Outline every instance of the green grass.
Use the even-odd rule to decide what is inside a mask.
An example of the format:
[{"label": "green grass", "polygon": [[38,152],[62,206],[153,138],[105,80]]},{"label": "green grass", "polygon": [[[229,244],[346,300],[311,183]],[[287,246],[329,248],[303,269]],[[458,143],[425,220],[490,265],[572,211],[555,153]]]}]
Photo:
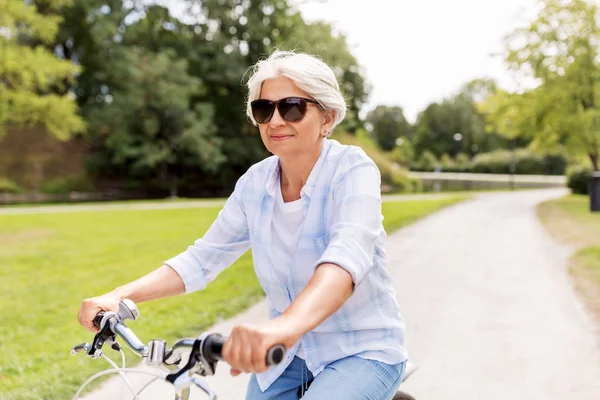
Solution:
[{"label": "green grass", "polygon": [[172,203],[198,201],[221,202],[225,202],[227,198],[185,198],[181,197],[173,199],[169,198],[146,200],[125,200],[103,201],[78,201],[68,202],[62,201],[30,203],[6,204],[0,204],[0,209],[5,208],[16,208],[50,206],[104,206],[108,205],[112,207],[121,205],[125,206],[137,204]]},{"label": "green grass", "polygon": [[[425,216],[460,201],[468,199],[472,195],[464,194],[463,195],[451,196],[436,199],[436,200],[417,201],[389,202],[384,202],[382,208],[384,216],[384,225],[388,234],[400,228],[412,223]],[[402,203],[406,203],[406,208],[402,208]]]},{"label": "green grass", "polygon": [[579,274],[590,281],[600,289],[600,246],[589,246],[578,251],[575,256],[577,261],[578,266],[573,273]]},{"label": "green grass", "polygon": [[539,206],[538,212],[543,222],[552,235],[561,241],[569,244],[577,249],[569,261],[569,270],[575,281],[575,286],[582,295],[588,307],[600,323],[600,212],[593,213],[589,212],[589,197],[584,195],[570,195],[562,198],[546,202]]},{"label": "green grass", "polygon": [[[3,400],[22,399],[69,399],[82,382],[93,373],[106,368],[106,362],[93,361],[82,355],[71,357],[68,352],[73,345],[93,339],[91,335],[77,324],[76,317],[82,299],[107,292],[156,268],[165,260],[183,250],[207,229],[218,213],[218,207],[168,210],[133,210],[23,215],[0,215],[0,281],[2,285],[0,300],[0,396]],[[235,315],[264,295],[254,273],[249,251],[202,292],[140,304],[141,318],[135,322],[135,331],[143,341],[158,337],[166,339],[170,343],[179,338],[193,336],[222,319]],[[451,198],[384,203],[385,226],[389,233],[443,207],[464,200],[466,195]],[[130,362],[137,359],[127,351]]]}]

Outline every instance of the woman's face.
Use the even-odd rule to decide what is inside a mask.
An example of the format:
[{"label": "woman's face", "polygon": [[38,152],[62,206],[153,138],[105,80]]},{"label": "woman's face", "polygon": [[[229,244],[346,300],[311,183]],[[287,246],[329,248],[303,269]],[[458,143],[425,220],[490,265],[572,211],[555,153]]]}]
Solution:
[{"label": "woman's face", "polygon": [[[318,104],[312,103],[307,103],[307,110],[305,115],[299,122],[289,122],[283,119],[276,108],[270,121],[259,125],[260,134],[264,144],[270,152],[280,157],[286,158],[313,153],[319,154],[324,131],[329,132],[333,121],[332,114],[323,113]],[[297,87],[292,80],[283,76],[265,80],[262,85],[260,99],[275,101],[289,97],[295,97],[312,98],[307,93]]]}]

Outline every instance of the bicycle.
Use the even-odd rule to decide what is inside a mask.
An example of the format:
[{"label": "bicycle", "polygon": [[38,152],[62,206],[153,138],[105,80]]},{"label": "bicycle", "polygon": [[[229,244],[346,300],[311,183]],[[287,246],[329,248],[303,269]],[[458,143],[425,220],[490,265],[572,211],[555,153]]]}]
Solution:
[{"label": "bicycle", "polygon": [[[165,380],[174,386],[175,392],[175,400],[189,400],[192,386],[196,386],[212,400],[216,400],[218,396],[199,378],[214,375],[217,362],[223,360],[222,349],[226,339],[222,334],[205,332],[197,338],[187,338],[179,340],[169,349],[164,340],[151,340],[146,346],[126,324],[124,320],[136,320],[139,316],[139,310],[133,301],[127,299],[120,302],[118,312],[99,312],[94,319],[94,324],[99,330],[94,337],[92,344],[82,343],[72,348],[70,352],[73,356],[83,351],[92,359],[103,358],[113,367],[97,373],[84,382],[72,399],[77,400],[85,388],[92,382],[102,376],[113,374],[119,374],[123,380],[120,399],[124,399],[125,385],[133,395],[133,400],[139,400],[141,394],[154,382],[159,379]],[[167,367],[169,372],[162,370],[154,372],[133,368],[126,368],[124,351],[117,341],[118,335],[136,355],[141,357],[145,364],[156,368]],[[282,345],[276,345],[267,350],[266,361],[268,366],[279,364],[284,358],[287,349]],[[152,379],[136,392],[125,374],[129,372],[151,375]],[[102,349],[105,343],[121,354],[122,364],[121,368],[103,353]],[[399,391],[393,400],[415,400],[412,397]],[[414,365],[409,365],[403,377],[403,382],[415,370]],[[190,349],[186,362],[183,361],[183,351]]]}]

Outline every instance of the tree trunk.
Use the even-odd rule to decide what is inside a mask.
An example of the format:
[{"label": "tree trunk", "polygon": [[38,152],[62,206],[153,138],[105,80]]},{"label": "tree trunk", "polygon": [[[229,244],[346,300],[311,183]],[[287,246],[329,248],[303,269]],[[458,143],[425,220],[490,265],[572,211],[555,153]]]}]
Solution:
[{"label": "tree trunk", "polygon": [[176,175],[171,175],[169,181],[170,200],[171,199],[177,199],[178,197],[178,180]]},{"label": "tree trunk", "polygon": [[598,154],[596,153],[592,153],[588,154],[593,166],[593,170],[596,171],[598,171],[599,170],[598,165]]},{"label": "tree trunk", "polygon": [[589,154],[589,156],[593,166],[593,171],[591,180],[589,184],[590,200],[590,212],[600,212],[600,172],[598,172],[598,153],[594,154]]}]

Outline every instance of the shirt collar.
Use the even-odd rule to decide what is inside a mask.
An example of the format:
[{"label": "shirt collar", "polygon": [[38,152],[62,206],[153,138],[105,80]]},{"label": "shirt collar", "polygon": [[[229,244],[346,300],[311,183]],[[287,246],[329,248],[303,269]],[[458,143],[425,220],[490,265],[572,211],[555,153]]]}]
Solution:
[{"label": "shirt collar", "polygon": [[[325,138],[322,144],[320,154],[309,175],[308,179],[301,192],[303,194],[310,198],[316,185],[319,173],[325,161],[328,152],[331,146],[331,142]],[[266,187],[266,191],[270,196],[274,196],[275,190],[280,183],[280,162],[278,157],[276,157],[276,162],[267,180]]]}]

